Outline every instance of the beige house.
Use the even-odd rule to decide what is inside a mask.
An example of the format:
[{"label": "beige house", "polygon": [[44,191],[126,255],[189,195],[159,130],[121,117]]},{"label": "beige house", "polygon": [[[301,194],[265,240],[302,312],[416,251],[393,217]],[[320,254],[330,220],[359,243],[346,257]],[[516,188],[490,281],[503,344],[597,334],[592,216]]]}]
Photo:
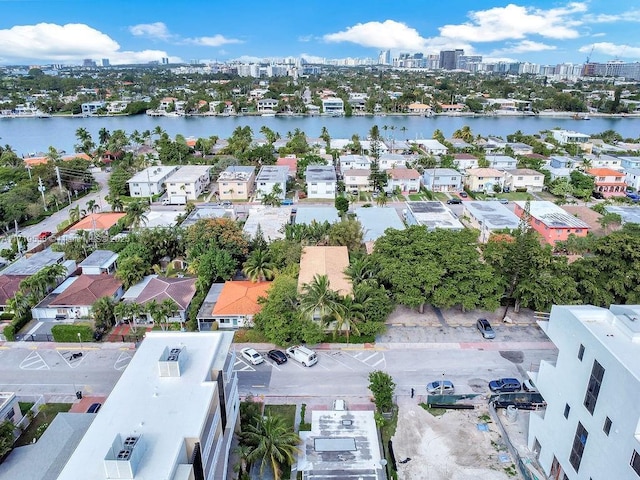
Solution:
[{"label": "beige house", "polygon": [[255,167],[249,166],[230,166],[220,174],[217,181],[218,187],[219,200],[248,200],[253,191],[255,182]]},{"label": "beige house", "polygon": [[388,177],[388,182],[385,190],[388,192],[392,192],[398,189],[402,192],[416,192],[420,191],[421,179],[419,172],[415,169],[401,168],[394,168],[387,171]]},{"label": "beige house", "polygon": [[343,172],[343,179],[345,186],[345,190],[350,193],[365,191],[370,191],[372,188],[369,178],[371,171],[367,169],[348,169]]},{"label": "beige house", "polygon": [[490,192],[494,190],[494,185],[499,185],[502,189],[504,182],[504,173],[500,170],[489,168],[479,168],[475,169],[467,169],[464,184],[468,190],[479,192]]},{"label": "beige house", "polygon": [[431,106],[426,104],[415,102],[417,103],[412,103],[407,106],[407,109],[408,113],[419,114],[421,114],[430,113],[432,110]]},{"label": "beige house", "polygon": [[327,275],[331,289],[341,295],[351,295],[353,291],[353,287],[351,281],[344,272],[349,265],[349,261],[348,250],[346,246],[308,246],[303,248],[300,263],[300,269],[298,279],[298,291],[302,292],[305,284],[310,284],[316,275],[320,276]]},{"label": "beige house", "polygon": [[529,192],[542,192],[544,185],[544,176],[543,174],[532,169],[513,169],[505,171],[505,180],[504,187],[508,187],[513,191],[519,189],[525,189]]}]

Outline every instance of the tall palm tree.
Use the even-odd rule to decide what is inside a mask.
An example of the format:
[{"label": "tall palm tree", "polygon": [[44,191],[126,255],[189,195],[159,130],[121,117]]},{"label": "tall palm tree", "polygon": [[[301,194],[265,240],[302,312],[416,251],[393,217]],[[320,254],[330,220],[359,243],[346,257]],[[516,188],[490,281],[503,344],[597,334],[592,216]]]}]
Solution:
[{"label": "tall palm tree", "polygon": [[122,212],[124,208],[124,203],[120,197],[116,196],[110,199],[109,198],[111,209],[115,212]]},{"label": "tall palm tree", "polygon": [[91,213],[92,214],[96,212],[100,209],[100,207],[94,199],[92,199],[87,202],[86,207],[87,212]]},{"label": "tall palm tree", "polygon": [[245,441],[253,448],[247,458],[252,462],[261,459],[260,476],[264,476],[264,468],[269,464],[275,480],[280,480],[282,476],[282,465],[292,465],[299,450],[300,437],[290,429],[283,417],[271,415],[258,418],[257,423],[248,425],[243,434]]},{"label": "tall palm tree", "polygon": [[243,266],[243,273],[253,282],[260,282],[273,279],[275,269],[270,256],[266,250],[257,249],[251,254]]},{"label": "tall palm tree", "polygon": [[300,310],[302,314],[306,315],[311,319],[318,318],[322,320],[331,315],[340,307],[336,292],[330,289],[330,281],[326,275],[315,275],[311,282],[302,286],[302,295],[300,301]]},{"label": "tall palm tree", "polygon": [[358,335],[360,334],[357,324],[365,320],[364,314],[362,310],[362,306],[358,303],[349,295],[340,297],[338,306],[332,314],[325,319],[325,325],[333,325],[333,333],[334,339],[338,332],[345,330],[348,344],[351,330]]},{"label": "tall palm tree", "polygon": [[81,216],[80,206],[78,205],[77,205],[69,209],[69,220],[71,224],[75,224],[76,223],[80,220]]},{"label": "tall palm tree", "polygon": [[141,201],[136,201],[128,204],[126,209],[126,213],[125,222],[129,225],[135,230],[146,224],[148,220],[145,213],[146,207]]}]

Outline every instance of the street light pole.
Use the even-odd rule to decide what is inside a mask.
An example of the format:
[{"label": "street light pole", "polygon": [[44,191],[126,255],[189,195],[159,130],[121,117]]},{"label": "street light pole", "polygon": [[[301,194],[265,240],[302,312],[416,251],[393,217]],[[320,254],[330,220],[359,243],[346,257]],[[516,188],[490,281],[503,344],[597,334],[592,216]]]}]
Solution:
[{"label": "street light pole", "polygon": [[79,340],[80,346],[81,351],[83,348],[81,337],[81,333],[79,332],[77,332],[77,336]]}]

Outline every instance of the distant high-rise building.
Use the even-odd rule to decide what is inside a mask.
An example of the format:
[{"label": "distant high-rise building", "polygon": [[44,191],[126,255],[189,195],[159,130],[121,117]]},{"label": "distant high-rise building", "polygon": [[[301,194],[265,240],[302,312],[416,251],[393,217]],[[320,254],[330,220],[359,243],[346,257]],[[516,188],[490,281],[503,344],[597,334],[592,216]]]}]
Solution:
[{"label": "distant high-rise building", "polygon": [[460,49],[450,50],[440,51],[440,63],[439,68],[445,70],[454,70],[459,68],[459,58],[464,55],[464,50]]},{"label": "distant high-rise building", "polygon": [[91,59],[84,59],[83,62],[83,66],[86,67],[95,67],[97,66],[95,61]]},{"label": "distant high-rise building", "polygon": [[390,50],[385,50],[380,52],[378,59],[378,63],[382,65],[390,65],[391,63],[391,54]]},{"label": "distant high-rise building", "polygon": [[162,64],[165,65],[169,64],[169,58],[165,57],[163,57],[162,60]]},{"label": "distant high-rise building", "polygon": [[473,71],[477,71],[477,65],[482,63],[482,56],[478,55],[460,55],[457,60],[457,66],[456,68],[464,70]]},{"label": "distant high-rise building", "polygon": [[102,66],[105,67],[109,67],[110,65],[110,60],[107,58],[103,58],[102,61]]}]

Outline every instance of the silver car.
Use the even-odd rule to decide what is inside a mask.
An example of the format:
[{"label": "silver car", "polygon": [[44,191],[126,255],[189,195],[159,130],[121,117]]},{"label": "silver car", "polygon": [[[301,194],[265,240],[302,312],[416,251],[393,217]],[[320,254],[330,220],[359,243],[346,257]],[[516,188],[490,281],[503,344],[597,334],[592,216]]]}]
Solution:
[{"label": "silver car", "polygon": [[428,394],[435,395],[446,394],[444,395],[455,394],[455,389],[454,385],[451,381],[447,380],[442,380],[438,381],[434,381],[429,383],[426,387]]}]

